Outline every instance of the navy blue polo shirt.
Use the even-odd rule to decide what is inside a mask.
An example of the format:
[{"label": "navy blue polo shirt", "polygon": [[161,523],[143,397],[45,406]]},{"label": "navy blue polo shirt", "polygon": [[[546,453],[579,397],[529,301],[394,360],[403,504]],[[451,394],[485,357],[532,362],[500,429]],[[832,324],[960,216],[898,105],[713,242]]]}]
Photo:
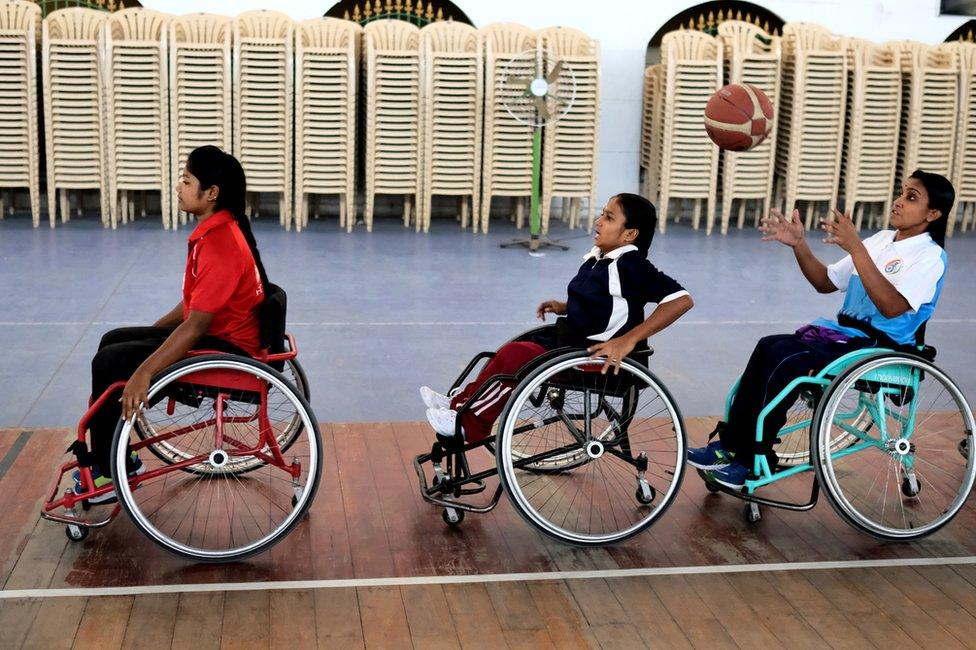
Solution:
[{"label": "navy blue polo shirt", "polygon": [[624,334],[645,320],[644,308],[647,303],[662,304],[689,294],[678,282],[658,269],[631,244],[613,250],[604,255],[596,246],[586,256],[578,272],[568,285],[567,313],[564,324],[580,337],[594,341],[605,341]]}]

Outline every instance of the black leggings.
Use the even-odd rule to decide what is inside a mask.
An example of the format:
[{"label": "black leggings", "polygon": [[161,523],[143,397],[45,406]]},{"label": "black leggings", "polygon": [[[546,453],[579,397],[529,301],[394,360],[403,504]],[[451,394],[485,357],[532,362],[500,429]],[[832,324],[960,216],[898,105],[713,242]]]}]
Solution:
[{"label": "black leggings", "polygon": [[756,443],[756,427],[759,415],[769,402],[795,378],[819,372],[829,363],[854,350],[877,345],[877,341],[867,338],[857,338],[845,343],[804,342],[797,334],[770,335],[759,340],[742,375],[737,392],[732,401],[726,426],[718,430],[723,449],[735,453],[736,461],[752,470],[755,454],[764,454],[772,470],[776,467],[777,457],[773,449],[778,433],[785,423],[789,409],[799,396],[799,387],[787,395],[767,415],[764,421],[762,442]]},{"label": "black leggings", "polygon": [[[175,328],[151,327],[128,327],[111,330],[102,337],[98,351],[92,361],[92,399],[96,400],[115,382],[128,380],[139,366],[161,346]],[[123,414],[118,396],[110,397],[92,417],[89,422],[90,439],[95,463],[104,476],[111,475],[111,446],[118,422]],[[216,350],[246,356],[245,352],[236,346],[216,337],[205,335],[196,343],[195,348]]]}]

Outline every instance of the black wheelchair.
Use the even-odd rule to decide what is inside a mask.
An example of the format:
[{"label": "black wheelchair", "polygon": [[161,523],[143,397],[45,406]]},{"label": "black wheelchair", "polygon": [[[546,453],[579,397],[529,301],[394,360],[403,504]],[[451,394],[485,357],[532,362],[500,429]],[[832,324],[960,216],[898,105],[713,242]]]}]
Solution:
[{"label": "black wheelchair", "polygon": [[[551,350],[527,364],[514,375],[493,375],[458,411],[456,441],[460,441],[462,415],[498,381],[514,387],[490,437],[471,443],[434,442],[431,451],[416,458],[414,464],[419,480],[421,497],[443,509],[442,516],[447,525],[459,526],[466,512],[487,513],[497,505],[503,490],[520,516],[543,534],[565,543],[581,546],[599,546],[621,542],[650,527],[667,509],[677,495],[684,473],[686,434],[678,406],[662,382],[646,367],[653,350],[645,343],[621,361],[619,373],[600,374],[604,361],[591,359],[585,349],[568,347]],[[467,455],[480,448],[495,456],[494,468],[472,473]],[[482,352],[475,356],[452,385],[454,391],[495,352]],[[487,480],[496,475],[500,479],[491,496],[476,503],[471,497],[487,491]],[[536,328],[512,340],[528,341],[547,328]]]}]

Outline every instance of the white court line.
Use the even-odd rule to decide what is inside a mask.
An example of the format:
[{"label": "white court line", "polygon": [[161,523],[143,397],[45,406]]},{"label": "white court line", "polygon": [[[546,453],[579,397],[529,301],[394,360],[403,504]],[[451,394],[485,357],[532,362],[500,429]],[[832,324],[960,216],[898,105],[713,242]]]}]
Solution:
[{"label": "white court line", "polygon": [[[321,327],[403,327],[417,326],[421,327],[436,326],[518,326],[543,325],[538,321],[373,321],[356,322],[323,321],[290,321],[288,326]],[[0,326],[13,327],[58,326],[138,326],[146,323],[128,321],[0,321]],[[782,325],[795,326],[806,322],[801,320],[679,320],[671,327],[692,326],[729,326],[752,325]],[[946,319],[929,319],[932,324],[976,324],[976,318],[948,318]]]},{"label": "white court line", "polygon": [[107,596],[250,591],[263,591],[428,585],[501,583],[515,582],[599,579],[655,576],[721,574],[875,568],[964,565],[976,565],[976,556],[958,556],[958,557],[769,563],[693,566],[581,571],[427,576],[265,582],[179,584],[88,588],[65,588],[0,590],[0,600],[35,598]]}]

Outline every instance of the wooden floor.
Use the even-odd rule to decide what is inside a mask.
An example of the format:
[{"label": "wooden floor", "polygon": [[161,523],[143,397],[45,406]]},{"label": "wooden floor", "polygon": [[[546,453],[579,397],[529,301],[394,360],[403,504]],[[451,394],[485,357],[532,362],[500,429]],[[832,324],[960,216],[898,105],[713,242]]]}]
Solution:
[{"label": "wooden floor", "polygon": [[[247,647],[290,646],[451,647],[541,647],[802,646],[976,647],[976,565],[953,565],[513,582],[24,599],[0,599],[0,647]],[[504,501],[490,515],[469,515],[458,530],[445,527],[437,510],[419,498],[411,458],[429,446],[429,427],[416,422],[322,426],[327,452],[323,481],[308,519],[270,553],[233,565],[195,565],[171,556],[140,535],[123,516],[78,544],[68,542],[62,526],[39,519],[38,512],[70,436],[66,430],[0,431],[0,577],[4,590],[461,575],[871,559],[976,556],[976,507],[969,503],[950,525],[925,541],[907,544],[881,544],[845,525],[824,502],[808,514],[765,509],[763,520],[753,527],[743,523],[740,503],[722,495],[709,495],[694,474],[688,474],[675,504],[651,530],[620,546],[604,549],[573,549],[546,540],[529,528]],[[797,499],[810,489],[809,477],[798,477],[779,487]],[[700,442],[713,421],[704,419],[688,423],[692,442]]]}]

